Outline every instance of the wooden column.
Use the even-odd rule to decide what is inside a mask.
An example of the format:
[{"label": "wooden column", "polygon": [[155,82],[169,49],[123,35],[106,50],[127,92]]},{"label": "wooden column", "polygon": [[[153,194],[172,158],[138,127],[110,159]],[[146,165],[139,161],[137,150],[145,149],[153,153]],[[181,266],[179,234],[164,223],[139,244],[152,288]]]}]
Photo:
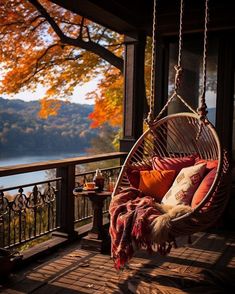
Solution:
[{"label": "wooden column", "polygon": [[76,237],[76,233],[74,230],[74,197],[73,192],[75,181],[75,165],[67,165],[69,166],[65,166],[58,168],[57,167],[56,173],[57,173],[56,177],[62,177],[60,187],[58,187],[59,193],[58,192],[57,203],[57,223],[59,224],[60,228],[59,232],[63,233],[64,234],[69,238],[67,239],[73,239]]},{"label": "wooden column", "polygon": [[224,34],[220,39],[219,45],[218,68],[217,96],[216,115],[216,128],[223,148],[224,148],[229,152],[229,156],[232,157],[232,137],[233,127],[234,95],[234,84],[235,62],[234,54],[235,46],[235,40],[233,35],[228,34]]},{"label": "wooden column", "polygon": [[144,66],[145,49],[146,37],[144,33],[138,33],[135,38],[132,38],[125,36],[125,47],[124,70],[124,77],[125,81],[124,88],[124,108],[123,131],[123,139],[120,140],[120,151],[129,151],[133,145],[142,133],[143,129],[144,102],[145,98]]},{"label": "wooden column", "polygon": [[[164,42],[164,40],[160,34],[159,31],[156,37],[156,41],[155,48],[156,46],[155,55],[155,78],[154,76],[155,82],[155,89],[154,110],[154,118],[157,118],[156,117],[162,109],[166,102],[168,97],[168,86],[169,64],[169,47],[168,43]],[[166,112],[163,116],[167,114]]]},{"label": "wooden column", "polygon": [[217,95],[216,114],[216,129],[219,136],[222,147],[228,151],[228,155],[230,160],[230,166],[232,170],[232,184],[230,188],[230,198],[227,205],[226,209],[223,215],[223,220],[226,228],[234,230],[235,210],[235,180],[234,173],[235,169],[234,162],[233,147],[234,109],[234,94],[235,60],[234,54],[235,46],[235,40],[234,35],[230,33],[223,33],[223,35],[219,41],[218,69]]}]

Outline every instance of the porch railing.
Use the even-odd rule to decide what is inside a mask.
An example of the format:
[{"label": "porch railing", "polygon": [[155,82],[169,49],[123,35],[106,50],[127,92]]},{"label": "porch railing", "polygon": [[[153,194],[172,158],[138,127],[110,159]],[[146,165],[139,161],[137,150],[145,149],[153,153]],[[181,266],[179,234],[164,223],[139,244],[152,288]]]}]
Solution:
[{"label": "porch railing", "polygon": [[[1,184],[1,177],[20,174],[44,170],[49,170],[54,169],[54,176],[48,180],[38,182],[23,184],[19,183],[10,187],[0,189],[0,247],[8,248],[20,246],[26,243],[33,241],[38,242],[38,240],[47,238],[52,232],[57,231],[61,232],[69,239],[75,238],[77,234],[76,229],[86,223],[87,220],[91,219],[92,215],[91,205],[87,199],[79,199],[73,196],[73,190],[78,182],[82,183],[87,180],[93,178],[95,170],[89,171],[76,172],[76,168],[88,163],[101,162],[118,159],[119,165],[102,169],[106,179],[106,184],[109,177],[117,175],[120,169],[120,159],[124,159],[127,153],[119,152],[105,154],[59,160],[5,167],[0,167],[0,186]],[[104,206],[104,213],[108,211],[109,201]]]},{"label": "porch railing", "polygon": [[[84,222],[85,221],[92,218],[92,207],[91,203],[87,197],[75,197],[75,211],[74,209],[75,217],[75,223],[77,226],[81,226]],[[109,189],[108,184],[109,186],[109,178],[117,178],[121,168],[120,164],[119,166],[114,167],[101,169],[101,171],[105,179],[105,189]],[[75,175],[75,186],[79,186],[84,184],[87,181],[92,181],[94,177],[95,173],[95,170],[91,171],[88,171],[83,173],[79,173]],[[110,200],[111,199],[107,198],[104,203],[103,213],[107,213],[110,201]]]}]

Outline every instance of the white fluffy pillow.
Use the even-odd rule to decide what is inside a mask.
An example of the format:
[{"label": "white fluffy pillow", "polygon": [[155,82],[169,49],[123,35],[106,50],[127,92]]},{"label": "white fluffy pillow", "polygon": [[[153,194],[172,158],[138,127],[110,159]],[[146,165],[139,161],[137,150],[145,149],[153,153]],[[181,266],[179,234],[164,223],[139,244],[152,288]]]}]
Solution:
[{"label": "white fluffy pillow", "polygon": [[189,205],[195,192],[202,180],[205,173],[206,167],[206,163],[203,163],[198,165],[187,167],[182,169],[176,178],[172,186],[164,196],[162,200],[163,205],[164,204],[171,205],[175,206],[180,204]]}]

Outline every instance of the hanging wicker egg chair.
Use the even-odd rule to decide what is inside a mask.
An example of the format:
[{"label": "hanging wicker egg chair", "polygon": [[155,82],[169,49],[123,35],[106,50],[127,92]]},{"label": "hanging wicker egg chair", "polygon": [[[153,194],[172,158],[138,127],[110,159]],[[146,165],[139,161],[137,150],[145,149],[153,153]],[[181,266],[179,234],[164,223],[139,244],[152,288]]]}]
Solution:
[{"label": "hanging wicker egg chair", "polygon": [[141,136],[132,149],[122,167],[115,189],[113,193],[113,197],[123,189],[131,186],[126,171],[131,167],[140,170],[152,169],[152,159],[156,156],[163,158],[175,158],[183,157],[194,154],[198,154],[200,158],[207,160],[218,160],[217,172],[212,185],[205,197],[190,213],[171,220],[171,227],[170,231],[171,237],[177,237],[181,235],[190,235],[194,233],[205,229],[215,223],[223,212],[226,206],[228,198],[227,188],[228,186],[228,179],[227,175],[229,166],[228,161],[226,156],[226,152],[222,152],[219,139],[215,130],[211,123],[203,124],[200,136],[197,140],[197,135],[201,122],[198,115],[193,113],[181,113],[167,116],[161,119],[154,124]]},{"label": "hanging wicker egg chair", "polygon": [[[169,233],[169,240],[184,235],[190,235],[196,232],[206,229],[216,222],[223,212],[226,206],[228,199],[228,183],[229,179],[228,175],[229,167],[226,151],[222,150],[219,138],[214,127],[208,120],[206,116],[207,112],[205,99],[206,81],[206,60],[208,9],[208,0],[205,0],[205,20],[204,41],[203,64],[203,85],[200,108],[196,111],[189,106],[179,93],[180,78],[182,70],[181,63],[182,29],[183,0],[181,0],[179,42],[179,48],[178,63],[175,67],[176,72],[175,81],[175,85],[173,93],[169,98],[166,104],[155,120],[152,119],[153,99],[155,95],[154,90],[154,68],[156,17],[156,0],[154,4],[153,37],[151,89],[150,110],[148,122],[149,127],[138,140],[130,152],[124,163],[118,179],[112,196],[114,197],[123,189],[131,186],[127,173],[127,169],[131,167],[140,170],[148,170],[152,169],[152,161],[155,156],[163,158],[178,158],[196,154],[200,158],[206,160],[218,160],[216,175],[212,184],[209,190],[201,202],[189,212],[179,217],[172,219],[168,225]],[[174,98],[178,99],[188,108],[190,112],[169,115],[161,118]]]}]

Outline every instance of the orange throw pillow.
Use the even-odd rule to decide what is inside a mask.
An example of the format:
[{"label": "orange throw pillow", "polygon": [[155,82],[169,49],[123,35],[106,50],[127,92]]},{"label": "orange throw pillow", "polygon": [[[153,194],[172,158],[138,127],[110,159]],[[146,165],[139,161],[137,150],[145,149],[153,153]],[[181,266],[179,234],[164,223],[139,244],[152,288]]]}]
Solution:
[{"label": "orange throw pillow", "polygon": [[160,171],[156,170],[153,170],[149,171],[140,171],[140,176],[139,189],[146,195],[155,198],[159,203],[163,197],[167,191],[168,191],[172,184],[174,180],[175,176],[175,171],[173,170],[166,170]]},{"label": "orange throw pillow", "polygon": [[205,176],[195,193],[192,199],[191,205],[193,209],[194,208],[195,208],[204,198],[208,192],[212,185],[216,175],[217,169],[218,168],[214,168]]}]

